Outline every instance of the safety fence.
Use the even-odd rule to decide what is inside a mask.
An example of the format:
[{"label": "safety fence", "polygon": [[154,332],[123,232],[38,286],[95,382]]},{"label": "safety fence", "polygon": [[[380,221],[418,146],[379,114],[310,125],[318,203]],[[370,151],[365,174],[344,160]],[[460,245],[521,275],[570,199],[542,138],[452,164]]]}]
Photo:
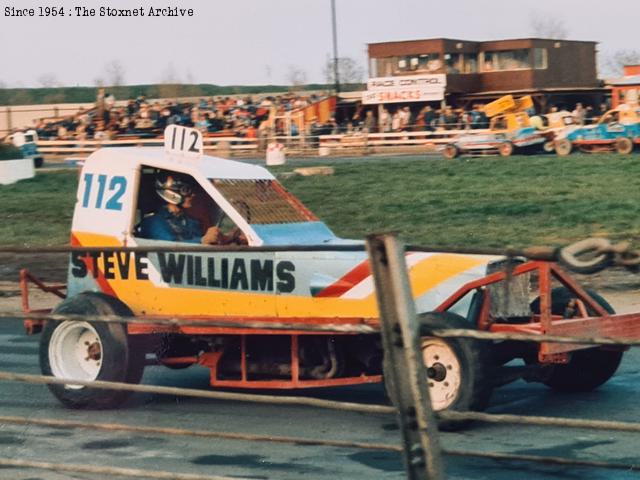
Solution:
[{"label": "safety fence", "polygon": [[[380,326],[356,324],[326,324],[241,322],[247,328],[353,333],[381,335],[386,358],[392,361],[385,364],[385,378],[389,378],[394,406],[361,404],[312,398],[247,394],[101,381],[89,381],[0,371],[0,380],[33,384],[64,385],[72,384],[100,389],[182,396],[213,400],[307,407],[374,414],[396,415],[401,428],[402,444],[387,444],[175,428],[11,416],[0,416],[0,424],[26,425],[67,429],[82,429],[94,431],[139,433],[147,435],[192,437],[232,440],[387,451],[403,454],[408,479],[438,479],[446,477],[440,455],[459,456],[490,459],[635,471],[640,470],[640,462],[615,462],[550,456],[450,449],[441,448],[435,418],[445,421],[472,421],[501,424],[548,426],[639,433],[640,423],[628,422],[447,411],[432,413],[426,381],[428,375],[421,359],[418,328],[405,262],[405,247],[391,235],[374,235],[366,239],[380,313]],[[509,260],[519,257],[542,261],[559,260],[580,270],[597,271],[614,264],[636,269],[640,255],[627,244],[614,244],[599,240],[587,240],[565,249],[533,248],[523,250],[437,249],[442,252],[501,254]],[[640,338],[619,338],[583,335],[567,336],[536,334],[492,333],[470,329],[432,328],[428,335],[443,338],[468,338],[497,341],[548,342],[569,344],[639,346]],[[36,469],[92,475],[100,474],[123,477],[186,480],[208,480],[232,478],[223,476],[173,473],[157,471],[0,458],[0,466]],[[238,247],[148,248],[133,247],[81,248],[64,247],[34,250],[8,247],[0,249],[0,253],[43,253],[81,251],[154,251],[270,250],[265,248]],[[149,322],[149,318],[100,315],[73,315],[30,312],[22,315],[1,315],[0,320],[21,318],[30,320],[111,322],[132,324]],[[188,326],[228,326],[234,323],[154,316],[153,325]],[[507,261],[503,289],[508,289],[514,263]],[[434,251],[429,247],[409,247],[413,250]],[[325,250],[346,250],[340,246]],[[363,249],[352,245],[347,250]],[[588,252],[589,260],[580,258]]]},{"label": "safety fence", "polygon": [[[417,131],[374,133],[361,132],[330,135],[272,136],[261,138],[251,138],[231,136],[205,136],[203,142],[204,152],[221,157],[252,158],[264,156],[269,145],[278,144],[284,148],[287,155],[314,156],[338,156],[383,153],[434,153],[458,135],[471,133],[478,134],[486,133],[486,130],[439,130],[435,131]],[[70,157],[81,160],[99,148],[110,147],[157,147],[163,145],[163,138],[130,138],[109,140],[39,140],[37,144],[39,152],[46,158]]]}]

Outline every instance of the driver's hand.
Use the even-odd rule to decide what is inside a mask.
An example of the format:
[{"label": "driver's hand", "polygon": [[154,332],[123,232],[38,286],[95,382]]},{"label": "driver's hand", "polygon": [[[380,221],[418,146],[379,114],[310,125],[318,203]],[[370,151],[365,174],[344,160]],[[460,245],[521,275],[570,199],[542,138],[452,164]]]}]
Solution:
[{"label": "driver's hand", "polygon": [[219,227],[215,226],[211,226],[213,227],[209,227],[201,239],[201,243],[207,245],[216,245],[221,242],[223,237]]},{"label": "driver's hand", "polygon": [[243,245],[247,245],[248,243],[247,239],[243,232],[236,226],[229,234],[227,241],[230,244]]}]

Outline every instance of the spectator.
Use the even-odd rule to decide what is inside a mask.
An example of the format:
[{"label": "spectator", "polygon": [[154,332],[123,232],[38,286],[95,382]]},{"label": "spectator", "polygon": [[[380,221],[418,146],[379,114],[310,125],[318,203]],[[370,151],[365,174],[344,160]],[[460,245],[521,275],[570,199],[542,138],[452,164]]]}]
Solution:
[{"label": "spectator", "polygon": [[399,110],[400,122],[400,131],[404,131],[408,130],[412,122],[412,117],[411,112],[408,106],[406,106]]},{"label": "spectator", "polygon": [[586,113],[584,108],[583,107],[582,103],[577,103],[572,113],[575,123],[579,125],[584,125],[585,123],[585,119]]},{"label": "spectator", "polygon": [[372,110],[367,110],[363,124],[363,131],[366,133],[371,133],[375,132],[375,128],[376,122]]},{"label": "spectator", "polygon": [[440,119],[440,125],[446,130],[452,130],[457,128],[458,124],[458,119],[451,107],[446,107],[442,113]]},{"label": "spectator", "polygon": [[431,106],[428,105],[423,108],[423,115],[424,131],[435,131],[436,121],[437,118],[435,113]]},{"label": "spectator", "polygon": [[400,109],[399,109],[394,112],[394,113],[392,117],[392,123],[391,121],[392,131],[395,132],[400,132],[401,130],[401,118]]},{"label": "spectator", "polygon": [[595,119],[595,115],[593,107],[590,105],[588,105],[585,110],[585,124],[590,124],[594,123]]},{"label": "spectator", "polygon": [[390,132],[392,129],[392,118],[389,112],[386,108],[383,108],[380,116],[379,123],[379,130],[382,132]]}]

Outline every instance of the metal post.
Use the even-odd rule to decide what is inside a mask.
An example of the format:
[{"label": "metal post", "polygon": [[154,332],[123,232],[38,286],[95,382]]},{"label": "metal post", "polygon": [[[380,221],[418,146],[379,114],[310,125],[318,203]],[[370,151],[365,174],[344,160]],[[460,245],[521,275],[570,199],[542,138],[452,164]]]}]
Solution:
[{"label": "metal post", "polygon": [[392,234],[375,234],[367,237],[367,249],[373,274],[381,322],[381,329],[384,351],[384,372],[385,381],[392,389],[393,400],[398,410],[398,417],[403,440],[403,451],[405,466],[409,480],[439,480],[444,478],[442,466],[437,424],[433,414],[428,390],[426,369],[422,361],[419,340],[419,329],[405,262],[404,247]]},{"label": "metal post", "polygon": [[332,29],[333,45],[333,55],[334,81],[336,96],[340,93],[339,66],[339,62],[337,44],[337,38],[336,15],[335,0],[331,0]]}]

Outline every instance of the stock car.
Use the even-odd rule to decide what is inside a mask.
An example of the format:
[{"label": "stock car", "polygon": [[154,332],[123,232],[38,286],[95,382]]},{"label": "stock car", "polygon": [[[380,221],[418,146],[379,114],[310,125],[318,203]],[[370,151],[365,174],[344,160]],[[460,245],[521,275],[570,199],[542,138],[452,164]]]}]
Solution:
[{"label": "stock car", "polygon": [[562,138],[554,140],[555,152],[561,156],[569,155],[574,148],[586,153],[598,152],[610,152],[614,151],[620,154],[630,154],[636,145],[640,144],[640,106],[636,104],[624,104],[605,113],[597,123],[575,129]]},{"label": "stock car", "polygon": [[[204,155],[199,131],[171,125],[165,132],[165,147],[101,149],[89,155],[81,170],[71,232],[71,246],[67,287],[46,285],[32,272],[21,271],[23,306],[28,314],[49,312],[29,308],[29,287],[35,285],[64,298],[52,312],[59,315],[85,315],[85,320],[26,318],[26,332],[40,335],[41,373],[70,381],[48,387],[66,407],[107,408],[119,406],[129,394],[122,390],[91,389],[72,380],[138,383],[149,361],[175,369],[197,364],[210,369],[210,384],[215,387],[289,389],[374,383],[383,381],[383,352],[373,279],[363,241],[339,238],[263,167]],[[523,375],[560,390],[590,390],[610,379],[619,364],[624,349],[588,348],[584,345],[486,342],[465,338],[439,338],[426,334],[426,328],[471,328],[500,332],[576,333],[576,321],[587,331],[616,334],[616,323],[603,323],[613,312],[602,296],[582,290],[560,267],[552,263],[516,261],[506,273],[504,256],[457,254],[409,249],[405,256],[412,292],[422,324],[421,347],[435,409],[482,410],[494,387]],[[159,206],[154,180],[159,171],[177,172],[191,177],[197,188],[190,214],[205,227],[240,228],[247,245],[199,246],[194,250],[181,243],[139,238],[136,225]],[[538,271],[539,299],[530,304],[528,281],[530,273]],[[136,316],[136,323],[101,322],[98,315]],[[522,370],[505,365],[513,358],[525,358],[528,367]],[[370,333],[352,333],[339,327],[370,326]],[[188,324],[162,323],[166,318],[189,320]],[[311,330],[306,326],[325,326],[325,331]],[[506,303],[499,298],[504,291],[510,293]],[[507,291],[503,287],[506,278],[512,280]],[[552,290],[553,278],[562,285]]]},{"label": "stock car", "polygon": [[530,99],[526,97],[516,101],[509,95],[485,106],[486,115],[491,118],[488,132],[470,132],[453,138],[453,140],[445,146],[442,152],[445,158],[452,159],[464,154],[477,155],[487,155],[498,154],[504,157],[510,156],[514,153],[534,153],[542,151],[549,138],[549,134],[540,131],[531,125],[531,120],[526,110],[530,107]]},{"label": "stock car", "polygon": [[4,139],[5,143],[12,144],[21,150],[24,158],[32,158],[34,163],[34,167],[38,168],[42,167],[44,163],[44,159],[37,149],[38,135],[36,131],[32,129],[21,132],[16,132],[9,135]]}]

